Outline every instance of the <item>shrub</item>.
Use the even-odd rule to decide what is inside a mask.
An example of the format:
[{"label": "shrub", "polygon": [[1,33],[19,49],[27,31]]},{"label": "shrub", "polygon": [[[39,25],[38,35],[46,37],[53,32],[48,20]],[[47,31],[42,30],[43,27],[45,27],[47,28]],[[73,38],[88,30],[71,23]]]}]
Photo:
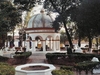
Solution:
[{"label": "shrub", "polygon": [[52,75],[74,75],[74,73],[72,71],[68,70],[53,70],[52,73]]},{"label": "shrub", "polygon": [[0,56],[0,62],[4,62],[8,60],[10,58],[6,57]]},{"label": "shrub", "polygon": [[33,53],[31,52],[24,52],[22,53],[16,54],[15,53],[14,58],[20,59],[27,58]]},{"label": "shrub", "polygon": [[0,75],[15,75],[15,71],[14,67],[9,65],[6,63],[4,63],[0,62]]},{"label": "shrub", "polygon": [[[76,63],[86,61],[91,61],[91,60],[94,56],[98,58],[100,61],[100,55],[92,54],[76,53],[68,54],[64,53],[60,53],[56,52],[54,53],[48,53],[45,55],[48,62],[48,63],[62,65],[70,65],[70,66],[74,65],[75,62]],[[74,63],[72,63],[72,62],[73,62]]]},{"label": "shrub", "polygon": [[95,55],[96,54],[88,54],[78,53],[74,53],[70,55],[71,57],[75,59],[75,63],[86,61],[90,61]]},{"label": "shrub", "polygon": [[48,62],[49,63],[55,64],[56,62],[56,64],[61,62],[57,62],[57,60],[62,59],[66,57],[66,53],[60,53],[56,52],[54,53],[48,53],[45,55]]},{"label": "shrub", "polygon": [[84,71],[89,70],[90,70],[96,67],[96,65],[100,64],[100,62],[95,62],[89,61],[86,61],[77,63],[76,64],[74,67],[79,70],[86,70]]},{"label": "shrub", "polygon": [[16,58],[11,61],[14,61],[10,64],[16,65],[21,64],[25,64],[27,62],[28,58],[32,53],[33,52],[22,52],[24,53],[19,53],[18,55],[18,53],[14,55],[14,58]]},{"label": "shrub", "polygon": [[74,67],[72,66],[61,66],[60,69],[67,70],[68,70],[72,71]]},{"label": "shrub", "polygon": [[69,46],[67,49],[67,54],[72,54],[72,50]]},{"label": "shrub", "polygon": [[60,53],[54,52],[56,53],[47,53],[46,56],[47,59],[58,59],[58,57],[65,57],[66,55],[66,53]]}]

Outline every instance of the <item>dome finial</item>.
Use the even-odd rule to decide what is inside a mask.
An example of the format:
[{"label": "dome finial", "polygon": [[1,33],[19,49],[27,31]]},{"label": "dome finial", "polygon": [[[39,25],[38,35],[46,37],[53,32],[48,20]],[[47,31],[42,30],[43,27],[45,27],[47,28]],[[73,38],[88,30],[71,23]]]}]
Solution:
[{"label": "dome finial", "polygon": [[45,11],[43,7],[40,12],[43,13],[45,13],[43,12]]}]

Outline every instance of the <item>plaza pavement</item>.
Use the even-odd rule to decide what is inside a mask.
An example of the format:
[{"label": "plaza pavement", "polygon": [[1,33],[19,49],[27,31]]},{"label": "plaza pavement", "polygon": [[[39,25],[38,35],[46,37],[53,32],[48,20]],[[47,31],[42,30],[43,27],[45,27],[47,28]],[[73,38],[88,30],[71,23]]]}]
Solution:
[{"label": "plaza pavement", "polygon": [[[45,53],[34,53],[28,58],[32,61],[30,62],[27,63],[48,63],[45,56]],[[12,56],[14,52],[13,50],[12,52],[10,51],[8,52],[4,52],[4,56],[8,57],[12,57]],[[57,68],[55,69],[60,69],[60,66],[62,65],[55,65],[55,64],[53,65]],[[75,70],[74,75],[79,75]],[[85,75],[84,71],[83,73],[82,71],[81,75]],[[98,74],[92,74],[95,75],[100,75],[100,73]],[[91,73],[87,74],[90,75],[91,75]]]}]

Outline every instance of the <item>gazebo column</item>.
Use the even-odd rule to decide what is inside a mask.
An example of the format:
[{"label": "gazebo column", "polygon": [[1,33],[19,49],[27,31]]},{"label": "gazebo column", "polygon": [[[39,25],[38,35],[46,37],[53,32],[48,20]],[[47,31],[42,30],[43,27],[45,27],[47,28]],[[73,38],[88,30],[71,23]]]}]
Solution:
[{"label": "gazebo column", "polygon": [[50,38],[50,49],[52,49],[52,38]]},{"label": "gazebo column", "polygon": [[60,52],[60,39],[58,42],[58,49]]},{"label": "gazebo column", "polygon": [[29,51],[30,47],[29,49],[29,40],[26,40],[26,51]]},{"label": "gazebo column", "polygon": [[34,53],[36,51],[35,44],[36,43],[33,39],[32,44],[32,53]]},{"label": "gazebo column", "polygon": [[46,52],[46,44],[44,39],[43,42],[43,52]]},{"label": "gazebo column", "polygon": [[55,44],[55,40],[53,40],[53,51],[56,51],[56,49],[55,46],[56,48]]},{"label": "gazebo column", "polygon": [[57,50],[61,51],[60,50],[60,40],[57,40]]},{"label": "gazebo column", "polygon": [[[22,47],[25,47],[25,41],[22,41]],[[17,47],[18,47],[18,46],[17,45]]]}]

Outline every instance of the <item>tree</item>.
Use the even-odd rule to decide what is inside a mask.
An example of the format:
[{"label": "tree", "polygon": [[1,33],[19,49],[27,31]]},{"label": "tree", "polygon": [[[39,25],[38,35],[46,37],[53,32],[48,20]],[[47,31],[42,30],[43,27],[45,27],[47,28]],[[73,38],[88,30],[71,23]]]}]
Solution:
[{"label": "tree", "polygon": [[[68,20],[68,18],[70,16],[73,11],[74,8],[80,3],[79,0],[45,0],[45,5],[43,6],[48,9],[53,11],[55,11],[59,13],[59,17],[57,18],[56,19],[53,25],[54,27],[57,27],[59,29],[59,26],[60,24],[63,24],[66,32],[66,35],[67,35],[69,41],[70,47],[73,47],[73,45],[71,40],[71,37],[70,34],[69,35],[68,28],[66,27],[66,25],[69,20]],[[61,23],[59,24],[59,23]],[[55,26],[56,25],[56,26]]]},{"label": "tree", "polygon": [[0,2],[0,36],[3,41],[3,42],[2,42],[4,46],[4,42],[5,40],[6,38],[5,37],[7,36],[7,32],[14,30],[15,26],[21,22],[21,15],[20,14],[14,6],[8,1],[6,2]]},{"label": "tree", "polygon": [[[79,31],[79,35],[82,34],[86,37],[90,38],[89,39],[89,48],[93,47],[92,46],[92,41],[93,37],[98,36],[100,33],[100,8],[99,10],[100,4],[100,0],[83,0],[83,1],[80,6],[80,7],[77,8],[77,13],[75,13],[76,18],[73,19],[77,22],[77,26]],[[82,35],[81,37],[83,37]]]},{"label": "tree", "polygon": [[19,11],[19,12],[23,13],[25,10],[27,12],[25,22],[26,25],[29,17],[30,17],[29,14],[35,5],[36,3],[40,3],[42,1],[40,0],[14,0],[14,2],[13,2],[16,7]]},{"label": "tree", "polygon": [[18,9],[25,11],[28,11],[33,8],[36,3],[37,0],[14,0],[14,4],[16,5]]},{"label": "tree", "polygon": [[[26,12],[25,16],[27,17],[23,17],[26,19],[24,21],[22,18],[23,24],[21,24],[20,28],[21,26],[21,33],[20,31],[19,34],[20,37],[20,33],[23,35],[25,33],[23,31],[26,25],[24,24],[27,24],[28,20],[30,16],[29,17],[29,12],[32,10],[36,3],[37,3],[41,2],[37,0],[14,0],[14,2],[13,2],[17,9],[22,15],[24,11]],[[25,38],[23,38],[24,36],[22,36],[22,37],[21,36],[19,40],[21,41],[21,44],[24,40],[25,42]]]}]

